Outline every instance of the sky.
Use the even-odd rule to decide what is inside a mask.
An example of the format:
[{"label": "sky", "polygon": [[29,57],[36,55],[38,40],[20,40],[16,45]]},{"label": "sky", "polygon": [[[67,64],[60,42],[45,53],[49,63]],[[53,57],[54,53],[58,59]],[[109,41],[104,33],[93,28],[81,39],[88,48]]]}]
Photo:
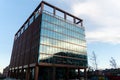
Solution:
[{"label": "sky", "polygon": [[[120,45],[120,22],[120,4],[119,6],[120,1],[118,0],[44,0],[68,12],[78,17],[83,19],[83,23],[86,31],[87,49],[89,64],[91,66],[92,66],[90,58],[91,58],[92,54],[93,50],[94,51],[97,57],[98,69],[100,69],[111,68],[109,60],[110,60],[112,56],[116,61],[118,69],[120,66],[120,55],[119,51]],[[34,10],[39,4],[42,1],[40,0],[0,0],[0,72],[2,72],[2,69],[9,65],[11,55],[12,51],[13,43],[14,39],[14,35],[26,20]]]}]

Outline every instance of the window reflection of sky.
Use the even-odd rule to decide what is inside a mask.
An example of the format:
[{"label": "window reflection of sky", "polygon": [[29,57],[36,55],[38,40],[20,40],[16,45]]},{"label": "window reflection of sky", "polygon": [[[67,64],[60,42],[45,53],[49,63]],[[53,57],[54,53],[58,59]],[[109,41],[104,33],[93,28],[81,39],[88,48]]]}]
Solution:
[{"label": "window reflection of sky", "polygon": [[70,30],[66,28],[62,27],[59,25],[60,26],[56,25],[55,25],[51,23],[44,21],[42,23],[43,27],[41,28],[46,28],[57,32],[60,33],[66,34],[66,35],[74,37],[80,39],[85,40],[84,37],[85,39],[85,35],[84,34],[79,32],[79,33],[73,30]]},{"label": "window reflection of sky", "polygon": [[[86,55],[87,51],[86,53],[86,44],[84,30],[83,28],[76,26],[72,24],[56,18],[47,14],[43,13],[42,16],[42,22],[41,31],[40,35],[41,33],[40,45],[41,43],[40,47],[40,51],[38,52],[48,54],[54,54],[60,52],[69,52],[73,53],[78,54]],[[49,57],[52,57],[52,55],[43,55],[39,57],[41,58],[39,59],[45,59]]]}]

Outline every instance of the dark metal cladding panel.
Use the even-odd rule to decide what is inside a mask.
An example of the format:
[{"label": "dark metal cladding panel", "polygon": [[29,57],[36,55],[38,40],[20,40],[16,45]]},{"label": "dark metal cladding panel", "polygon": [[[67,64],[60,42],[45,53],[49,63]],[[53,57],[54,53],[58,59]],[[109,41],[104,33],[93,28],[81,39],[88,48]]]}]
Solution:
[{"label": "dark metal cladding panel", "polygon": [[37,63],[38,61],[39,46],[40,38],[40,32],[41,18],[41,14],[39,17],[35,19],[31,25],[29,25],[29,27],[22,33],[21,34],[15,41],[14,39],[14,43],[11,57],[10,66],[11,67],[17,67],[26,65],[34,63]]},{"label": "dark metal cladding panel", "polygon": [[21,50],[20,61],[20,65],[21,67],[24,61],[24,54],[25,50],[24,52],[25,46],[25,36],[24,38],[25,34],[24,32],[21,36],[22,40],[21,42],[22,46],[21,44]]},{"label": "dark metal cladding panel", "polygon": [[30,28],[32,29],[31,32],[32,33],[31,36],[32,36],[31,39],[31,43],[30,52],[31,50],[30,55],[30,61],[29,59],[30,63],[30,64],[35,63],[39,62],[38,61],[39,45],[40,37],[40,31],[41,19],[41,15],[40,18],[39,16],[31,26]]}]

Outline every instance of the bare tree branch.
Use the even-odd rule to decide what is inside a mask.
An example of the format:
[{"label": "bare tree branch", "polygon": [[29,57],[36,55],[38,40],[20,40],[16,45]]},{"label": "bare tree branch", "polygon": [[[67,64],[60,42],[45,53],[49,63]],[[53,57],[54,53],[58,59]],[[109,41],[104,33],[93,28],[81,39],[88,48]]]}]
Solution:
[{"label": "bare tree branch", "polygon": [[94,69],[97,70],[98,69],[97,58],[97,57],[94,51],[92,53],[92,57],[89,59],[92,61]]},{"label": "bare tree branch", "polygon": [[117,68],[117,64],[114,58],[112,57],[111,56],[110,62],[110,66],[111,66],[116,69]]}]

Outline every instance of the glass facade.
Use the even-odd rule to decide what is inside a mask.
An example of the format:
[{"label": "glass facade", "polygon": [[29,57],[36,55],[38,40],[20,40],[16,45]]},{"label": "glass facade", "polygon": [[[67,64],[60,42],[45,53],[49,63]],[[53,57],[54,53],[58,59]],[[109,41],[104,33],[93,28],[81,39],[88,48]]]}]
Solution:
[{"label": "glass facade", "polygon": [[65,64],[81,66],[87,66],[87,53],[86,48],[85,33],[84,28],[79,25],[76,24],[72,22],[66,20],[58,16],[56,16],[45,11],[43,11],[42,16],[42,22],[40,26],[41,26],[40,36],[40,40],[39,55],[39,62],[49,63],[60,64]]},{"label": "glass facade", "polygon": [[[84,21],[83,20],[69,13],[46,2],[42,1],[30,16],[24,23],[15,35],[13,47],[10,64],[9,67],[9,75],[10,77],[22,80],[23,79],[32,79],[39,80],[37,79],[44,80],[65,80],[80,79],[80,77],[83,77],[81,74],[83,74],[80,70],[84,70],[84,77],[85,78],[86,78],[87,60],[86,42],[85,37],[85,31],[82,22]],[[44,10],[48,9],[47,10],[47,11]]]}]

